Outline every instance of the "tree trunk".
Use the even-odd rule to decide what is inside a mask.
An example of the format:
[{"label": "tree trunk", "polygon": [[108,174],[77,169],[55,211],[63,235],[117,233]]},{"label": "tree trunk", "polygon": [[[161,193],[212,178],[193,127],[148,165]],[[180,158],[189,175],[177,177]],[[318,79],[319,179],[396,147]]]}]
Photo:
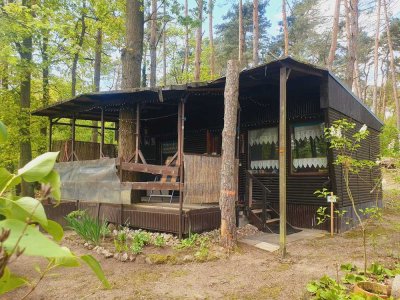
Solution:
[{"label": "tree trunk", "polygon": [[259,18],[258,14],[259,10],[259,1],[257,0],[253,0],[253,65],[256,66],[259,64]]},{"label": "tree trunk", "polygon": [[[97,30],[96,39],[95,57],[94,66],[94,91],[99,93],[100,89],[101,74],[102,52],[102,28],[98,28]],[[93,142],[97,143],[99,134],[98,133],[98,129],[93,127],[92,132],[92,142]],[[96,127],[98,127],[98,122],[96,121],[92,121],[92,125]]]},{"label": "tree trunk", "polygon": [[215,51],[214,47],[213,30],[213,16],[214,0],[209,0],[208,6],[209,16],[209,30],[210,50],[210,75],[211,79],[214,79],[215,75]]},{"label": "tree trunk", "polygon": [[185,51],[184,64],[182,69],[182,73],[186,72],[185,73],[185,82],[189,81],[187,80],[189,60],[189,26],[187,20],[189,16],[188,13],[188,0],[185,0],[185,3],[184,14],[186,22],[185,25]]},{"label": "tree trunk", "polygon": [[[50,66],[49,58],[48,49],[49,37],[48,39],[49,32],[46,30],[42,30],[42,47],[41,51],[42,63],[42,106],[45,107],[49,105],[50,99],[49,71],[49,64]],[[41,135],[42,141],[46,141],[47,131],[48,124],[46,120],[42,120],[41,123],[40,133]],[[46,142],[41,142],[38,151],[40,153],[45,153],[47,148],[46,146]]]},{"label": "tree trunk", "polygon": [[201,62],[202,42],[202,22],[203,4],[203,0],[198,0],[198,17],[199,25],[196,32],[196,41],[195,60],[195,64],[194,81],[200,81],[200,72]]},{"label": "tree trunk", "polygon": [[86,32],[85,11],[86,6],[86,2],[84,0],[83,3],[82,14],[80,20],[81,26],[81,30],[80,34],[78,38],[78,44],[77,42],[78,50],[74,53],[73,60],[71,70],[71,94],[73,98],[76,94],[77,76],[77,68],[80,52],[81,49],[84,41],[84,39]]},{"label": "tree trunk", "polygon": [[167,84],[167,57],[166,42],[167,38],[166,23],[166,15],[167,17],[166,10],[166,2],[164,2],[163,9],[163,85],[166,86]]},{"label": "tree trunk", "polygon": [[[141,0],[126,0],[126,45],[122,52],[121,58],[122,62],[122,89],[126,89],[139,87],[141,82],[141,66],[143,51],[144,23],[144,13]],[[135,112],[135,107],[131,106],[127,106],[120,109],[120,114],[119,118],[120,122],[119,127],[119,146],[118,157],[124,161],[128,161],[133,157],[136,146],[136,142],[135,135],[136,125],[135,121],[136,117]],[[122,180],[136,181],[137,174],[131,173],[132,176],[127,177],[127,174],[123,174]],[[131,200],[137,201],[140,196],[140,193],[131,193]]]},{"label": "tree trunk", "polygon": [[[21,76],[20,97],[20,115],[19,117],[21,126],[19,130],[20,148],[20,158],[19,163],[21,167],[25,165],[32,160],[32,155],[30,131],[30,109],[31,99],[30,101],[31,93],[31,75],[32,51],[32,36],[30,35],[23,39],[21,47],[19,47],[19,53],[21,60],[22,72]],[[34,197],[34,192],[33,185],[22,180],[21,187],[21,194],[24,196]],[[21,5],[31,8],[31,0],[23,0]]]},{"label": "tree trunk", "polygon": [[[387,9],[387,4],[386,0],[383,0],[383,4],[385,19],[387,36],[389,49],[390,66],[392,82],[393,92],[393,96],[395,104],[397,125],[397,129],[399,129],[400,130],[400,105],[398,97],[397,87],[396,72],[394,53],[392,39],[390,31],[390,26],[389,17]],[[400,132],[399,133],[399,140],[400,138]]]},{"label": "tree trunk", "polygon": [[156,85],[157,60],[157,0],[151,0],[151,19],[150,40],[150,87],[155,87]]},{"label": "tree trunk", "polygon": [[328,61],[328,70],[332,70],[334,60],[337,47],[337,39],[339,28],[339,22],[340,8],[341,0],[336,0],[335,7],[334,17],[332,33],[332,37]]},{"label": "tree trunk", "polygon": [[243,19],[243,9],[242,0],[239,0],[239,52],[238,57],[240,69],[244,64],[244,60],[245,42],[244,34]]},{"label": "tree trunk", "polygon": [[289,54],[288,50],[289,46],[289,41],[288,28],[286,10],[286,0],[282,0],[282,16],[283,22],[284,40],[284,56],[288,56]]},{"label": "tree trunk", "polygon": [[354,80],[355,74],[355,68],[357,45],[358,21],[358,0],[345,0],[346,14],[346,25],[347,37],[348,53],[346,73],[346,78],[345,80],[349,88],[352,88]]},{"label": "tree trunk", "polygon": [[222,152],[221,175],[220,207],[221,211],[221,244],[226,248],[231,249],[235,246],[237,241],[236,230],[236,221],[235,204],[237,197],[237,188],[235,185],[235,147],[237,120],[238,99],[239,91],[239,69],[238,62],[234,60],[229,60],[227,65],[225,91],[224,94],[224,126],[222,136]]},{"label": "tree trunk", "polygon": [[374,81],[373,94],[372,111],[376,113],[377,113],[377,105],[378,107],[377,100],[378,80],[378,74],[379,56],[378,58],[379,52],[379,47],[380,27],[380,12],[381,4],[380,0],[377,0],[376,24],[374,52]]}]

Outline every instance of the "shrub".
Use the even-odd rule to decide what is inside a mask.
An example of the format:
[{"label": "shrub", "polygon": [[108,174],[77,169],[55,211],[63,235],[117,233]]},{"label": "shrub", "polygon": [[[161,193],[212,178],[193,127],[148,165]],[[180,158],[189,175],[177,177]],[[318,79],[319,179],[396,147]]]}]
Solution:
[{"label": "shrub", "polygon": [[127,239],[127,235],[125,231],[119,231],[116,238],[114,238],[114,244],[116,252],[118,252],[119,253],[128,251]]},{"label": "shrub", "polygon": [[104,236],[104,233],[107,227],[107,222],[105,221],[101,222],[91,217],[84,211],[73,211],[65,217],[68,224],[68,227],[75,231],[76,233],[86,241],[90,242],[96,245],[99,245],[101,237]]},{"label": "shrub", "polygon": [[151,239],[150,234],[146,232],[140,231],[133,235],[133,237],[131,246],[131,250],[133,254],[138,254],[142,252],[143,247],[149,243]]},{"label": "shrub", "polygon": [[157,235],[155,239],[154,240],[153,244],[158,247],[163,247],[167,244],[166,243],[164,236],[160,235]]}]

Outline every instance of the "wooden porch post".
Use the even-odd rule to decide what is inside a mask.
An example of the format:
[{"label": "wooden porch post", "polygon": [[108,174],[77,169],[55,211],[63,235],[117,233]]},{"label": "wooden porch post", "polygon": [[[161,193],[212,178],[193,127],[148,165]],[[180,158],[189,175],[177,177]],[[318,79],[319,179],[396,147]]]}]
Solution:
[{"label": "wooden porch post", "polygon": [[105,130],[104,113],[104,108],[101,108],[101,131],[100,148],[100,157],[101,159],[104,155],[103,153],[104,141]]},{"label": "wooden porch post", "polygon": [[71,149],[71,161],[74,161],[75,149],[75,133],[76,129],[75,125],[76,121],[75,115],[74,117],[73,115],[71,128],[72,132]]},{"label": "wooden porch post", "polygon": [[287,130],[286,121],[286,110],[287,102],[286,95],[287,72],[286,67],[280,67],[280,102],[279,125],[279,202],[280,224],[280,250],[282,258],[286,255],[286,176],[287,178],[286,161],[287,156],[286,153],[286,135]]},{"label": "wooden porch post", "polygon": [[136,143],[135,148],[136,146],[135,153],[135,163],[138,163],[139,154],[140,146],[139,148],[140,138],[140,105],[141,104],[137,103],[136,116],[136,133],[135,135],[136,139]]},{"label": "wooden porch post", "polygon": [[52,142],[53,126],[53,120],[50,116],[49,119],[49,146],[48,148],[50,153],[52,150]]},{"label": "wooden porch post", "polygon": [[183,162],[184,140],[184,125],[185,105],[183,100],[179,103],[178,110],[178,147],[178,151],[177,162],[179,166],[179,188],[180,186],[179,193],[179,237],[181,240],[183,233],[183,179],[184,175]]}]

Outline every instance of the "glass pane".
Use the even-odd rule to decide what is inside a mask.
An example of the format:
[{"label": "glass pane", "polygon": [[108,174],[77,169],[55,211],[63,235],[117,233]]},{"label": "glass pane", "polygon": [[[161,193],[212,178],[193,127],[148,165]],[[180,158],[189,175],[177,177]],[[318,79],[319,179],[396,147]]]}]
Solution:
[{"label": "glass pane", "polygon": [[268,128],[252,130],[249,131],[249,151],[250,169],[260,172],[272,172],[278,170],[278,130],[277,126],[272,128]]}]

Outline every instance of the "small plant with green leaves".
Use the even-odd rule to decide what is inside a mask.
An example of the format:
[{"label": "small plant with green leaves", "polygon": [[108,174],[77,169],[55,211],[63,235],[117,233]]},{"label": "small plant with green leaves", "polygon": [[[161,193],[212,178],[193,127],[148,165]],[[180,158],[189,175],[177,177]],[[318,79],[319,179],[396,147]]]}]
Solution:
[{"label": "small plant with green leaves", "polygon": [[128,248],[127,239],[127,233],[124,231],[119,231],[117,235],[114,239],[114,243],[115,251],[119,253],[123,252],[127,252],[129,247]]},{"label": "small plant with green leaves", "polygon": [[180,240],[179,244],[176,247],[176,249],[185,249],[194,247],[198,241],[199,235],[196,233],[189,233],[189,237],[184,239]]},{"label": "small plant with green leaves", "polygon": [[312,281],[307,284],[307,291],[313,295],[313,299],[323,300],[338,299],[349,299],[347,295],[347,290],[345,286],[336,282],[335,280],[330,277],[325,275],[321,279]]},{"label": "small plant with green leaves", "polygon": [[93,218],[83,211],[79,211],[75,212],[72,212],[65,217],[69,228],[73,230],[81,237],[86,241],[94,244],[95,245],[100,245],[101,238],[104,234],[105,228],[107,228],[107,222],[105,221],[102,222]]},{"label": "small plant with green leaves", "polygon": [[140,231],[136,233],[135,233],[132,238],[132,243],[130,249],[133,254],[138,254],[142,252],[144,246],[150,243],[151,238],[149,233],[141,231]]},{"label": "small plant with green leaves", "polygon": [[[83,261],[91,268],[106,288],[110,287],[99,263],[90,255],[76,256],[67,248],[60,245],[64,233],[62,227],[57,223],[48,219],[42,202],[52,196],[56,200],[58,205],[61,197],[60,188],[60,176],[53,169],[59,152],[49,152],[37,157],[13,174],[4,168],[0,168],[0,214],[3,218],[0,222],[0,295],[27,285],[29,289],[24,298],[28,298],[38,285],[48,273],[59,267],[78,267]],[[22,255],[46,258],[48,262],[44,269],[36,268],[39,273],[39,279],[32,284],[25,274],[21,275],[11,272],[9,265],[11,261],[16,265]],[[30,197],[19,197],[15,195],[15,187],[23,180],[29,183],[41,182],[41,198],[37,199]],[[0,121],[0,144],[7,140],[7,129]],[[42,231],[49,233],[47,237]]]},{"label": "small plant with green leaves", "polygon": [[166,245],[166,241],[164,237],[165,236],[159,235],[157,235],[154,240],[153,244],[155,245],[153,246],[160,247],[164,247]]}]

